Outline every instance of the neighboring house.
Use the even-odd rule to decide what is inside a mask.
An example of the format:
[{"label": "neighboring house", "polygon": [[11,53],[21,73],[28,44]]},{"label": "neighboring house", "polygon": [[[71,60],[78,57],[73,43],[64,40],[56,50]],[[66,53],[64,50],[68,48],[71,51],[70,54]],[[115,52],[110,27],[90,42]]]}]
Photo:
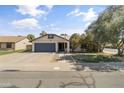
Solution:
[{"label": "neighboring house", "polygon": [[70,50],[70,44],[69,40],[55,34],[47,34],[43,36],[37,38],[32,41],[32,51],[37,52],[69,52]]},{"label": "neighboring house", "polygon": [[28,39],[26,37],[22,36],[0,36],[0,50],[22,50],[27,48],[25,47],[29,44],[30,44]]}]

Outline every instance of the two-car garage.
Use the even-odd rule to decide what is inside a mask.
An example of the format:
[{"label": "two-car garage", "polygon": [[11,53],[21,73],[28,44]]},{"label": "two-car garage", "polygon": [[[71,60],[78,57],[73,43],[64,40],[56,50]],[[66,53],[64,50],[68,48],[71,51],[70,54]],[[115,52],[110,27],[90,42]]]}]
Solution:
[{"label": "two-car garage", "polygon": [[55,43],[36,43],[35,42],[34,47],[35,52],[55,52],[56,47],[55,49]]},{"label": "two-car garage", "polygon": [[69,40],[66,39],[62,37],[55,34],[48,34],[41,36],[37,38],[32,41],[32,51],[35,52],[60,52],[60,50],[63,50],[63,52],[69,52],[70,48]]}]

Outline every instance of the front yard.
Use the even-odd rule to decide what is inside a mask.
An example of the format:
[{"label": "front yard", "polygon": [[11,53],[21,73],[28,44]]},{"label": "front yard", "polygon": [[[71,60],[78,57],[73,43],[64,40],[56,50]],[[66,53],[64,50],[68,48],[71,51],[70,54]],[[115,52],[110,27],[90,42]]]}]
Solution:
[{"label": "front yard", "polygon": [[0,50],[0,56],[3,55],[14,53],[17,53],[28,52],[24,50],[10,51],[4,50]]},{"label": "front yard", "polygon": [[0,55],[4,55],[14,53],[16,51],[0,51]]},{"label": "front yard", "polygon": [[107,62],[122,62],[122,60],[118,57],[111,55],[103,53],[84,53],[80,54],[72,55],[73,58],[80,63],[86,63],[84,62],[89,63],[94,63]]},{"label": "front yard", "polygon": [[124,71],[124,57],[120,57],[113,55],[105,53],[82,53],[78,54],[75,54],[71,55],[73,59],[74,59],[76,63],[75,64],[77,68],[77,70],[92,71],[106,71],[104,72],[108,71],[106,72],[111,71]]}]

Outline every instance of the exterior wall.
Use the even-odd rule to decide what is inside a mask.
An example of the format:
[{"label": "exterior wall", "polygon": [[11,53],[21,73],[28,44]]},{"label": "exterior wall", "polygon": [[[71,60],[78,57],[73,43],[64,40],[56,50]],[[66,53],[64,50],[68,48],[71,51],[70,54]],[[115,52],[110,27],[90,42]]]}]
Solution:
[{"label": "exterior wall", "polygon": [[[4,42],[0,43],[0,49],[3,50],[14,50],[15,46],[15,45],[16,44],[12,43],[12,48],[7,48],[7,43],[5,42],[6,43],[2,43]],[[11,43],[11,42],[7,42],[10,43]]]},{"label": "exterior wall", "polygon": [[56,43],[56,52],[58,52],[58,43]]},{"label": "exterior wall", "polygon": [[69,51],[70,47],[69,41],[68,41],[57,36],[53,36],[55,37],[52,39],[48,39],[48,35],[46,36],[45,36],[36,40],[32,42],[32,51],[34,51],[34,43],[55,43],[56,45],[56,52],[58,52],[58,44],[59,42],[63,42],[67,43],[67,52],[71,51],[70,50]]},{"label": "exterior wall", "polygon": [[6,43],[1,43],[1,49],[5,49],[6,47]]},{"label": "exterior wall", "polygon": [[34,43],[32,43],[32,52],[34,52]]},{"label": "exterior wall", "polygon": [[26,50],[27,50],[31,51],[32,49],[32,45],[26,45]]},{"label": "exterior wall", "polygon": [[67,52],[70,52],[70,42],[68,42],[67,45]]},{"label": "exterior wall", "polygon": [[15,46],[15,50],[23,50],[24,49],[25,50],[27,45],[30,44],[29,40],[27,38],[21,41],[16,43]]}]

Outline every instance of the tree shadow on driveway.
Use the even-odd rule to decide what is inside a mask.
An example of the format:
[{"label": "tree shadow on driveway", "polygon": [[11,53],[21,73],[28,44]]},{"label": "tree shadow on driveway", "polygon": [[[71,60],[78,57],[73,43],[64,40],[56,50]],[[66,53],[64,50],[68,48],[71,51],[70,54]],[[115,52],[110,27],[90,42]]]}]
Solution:
[{"label": "tree shadow on driveway", "polygon": [[[71,56],[73,55],[64,55],[66,56],[62,56],[61,59],[62,60],[69,60],[67,61],[71,63],[76,67],[72,69],[75,69],[73,70],[80,71],[93,71],[106,72],[117,71],[118,69],[113,68],[105,63],[103,62],[98,63],[90,62],[82,62],[82,63],[78,61],[75,59],[73,59],[75,58]],[[73,56],[75,56],[74,54]]]},{"label": "tree shadow on driveway", "polygon": [[[8,85],[1,87],[0,88],[22,88],[17,86],[18,85],[10,84],[12,85]],[[42,85],[42,80],[38,80],[38,82],[35,86],[34,88],[40,88]]]},{"label": "tree shadow on driveway", "polygon": [[96,82],[92,74],[90,72],[89,75],[85,75],[87,76],[80,74],[82,73],[78,72],[76,73],[80,76],[77,77],[76,75],[74,78],[77,78],[81,80],[80,82],[78,81],[79,82],[75,81],[71,82],[73,81],[69,82],[60,82],[60,87],[63,88],[72,87],[70,86],[78,87],[76,86],[81,87],[92,88],[96,88],[95,82],[96,84]]}]

